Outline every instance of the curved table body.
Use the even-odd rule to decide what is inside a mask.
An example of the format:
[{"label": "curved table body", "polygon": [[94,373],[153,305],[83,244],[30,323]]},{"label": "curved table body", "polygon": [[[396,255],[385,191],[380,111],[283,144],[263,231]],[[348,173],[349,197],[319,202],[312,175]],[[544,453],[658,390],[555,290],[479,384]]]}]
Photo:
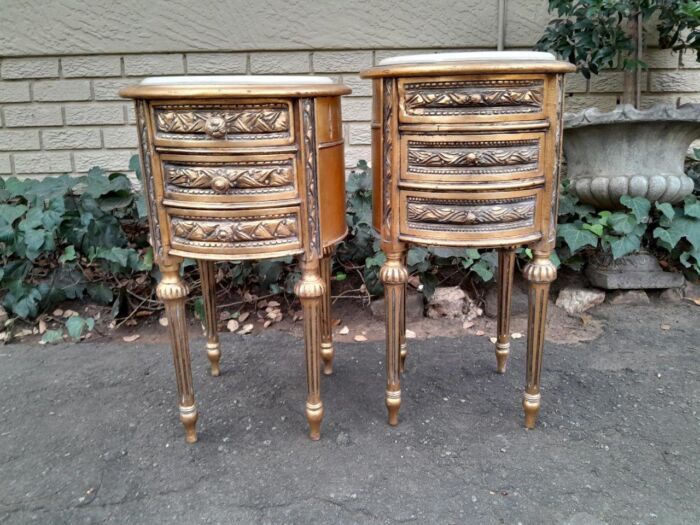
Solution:
[{"label": "curved table body", "polygon": [[373,223],[380,235],[387,260],[379,274],[385,286],[387,317],[387,382],[386,399],[390,424],[397,424],[401,400],[400,379],[406,354],[404,307],[407,270],[404,262],[408,244],[499,249],[499,308],[496,353],[499,372],[504,372],[509,351],[509,309],[516,247],[531,245],[534,257],[523,271],[530,284],[527,374],[524,402],[527,428],[534,426],[540,403],[540,373],[548,290],[557,273],[549,258],[555,243],[562,129],[563,75],[574,67],[543,53],[487,53],[396,57],[362,73],[363,77],[373,79],[372,159],[374,168]]},{"label": "curved table body", "polygon": [[177,377],[180,415],[188,442],[196,441],[195,425],[197,421],[185,318],[185,300],[189,291],[179,275],[183,257],[199,260],[206,314],[207,349],[212,375],[219,375],[220,346],[217,333],[214,262],[299,256],[303,273],[295,289],[302,303],[304,314],[308,395],[305,409],[312,439],[319,439],[323,407],[320,395],[320,362],[323,357],[326,373],[331,373],[333,353],[329,306],[330,256],[334,247],[346,235],[343,144],[340,96],[351,90],[322,77],[165,77],[150,79],[122,90],[120,95],[135,99],[144,185],[154,256],[163,276],[156,291],[165,304]]}]

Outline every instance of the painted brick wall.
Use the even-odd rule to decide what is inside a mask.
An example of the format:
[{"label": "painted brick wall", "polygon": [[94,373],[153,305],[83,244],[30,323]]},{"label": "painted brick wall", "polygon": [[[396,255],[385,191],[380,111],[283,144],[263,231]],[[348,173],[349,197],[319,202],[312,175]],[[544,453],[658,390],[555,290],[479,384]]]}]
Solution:
[{"label": "painted brick wall", "polygon": [[[353,88],[353,94],[343,99],[342,107],[346,141],[346,166],[353,167],[359,159],[370,159],[370,133],[371,95],[370,83],[359,78],[358,71],[392,55],[444,50],[493,49],[492,42],[482,35],[472,35],[462,41],[469,45],[457,49],[434,46],[427,48],[410,48],[406,45],[391,49],[338,49],[318,50],[298,49],[267,51],[146,52],[141,54],[50,55],[49,43],[43,56],[22,56],[22,46],[9,46],[15,56],[0,57],[0,176],[38,177],[63,173],[82,174],[96,164],[108,170],[127,170],[129,158],[136,152],[136,137],[132,104],[117,97],[118,89],[149,75],[214,74],[318,74],[331,76]],[[679,55],[651,48],[645,56],[652,69],[644,75],[644,102],[646,106],[659,102],[700,102],[700,66],[689,55],[682,61]],[[588,81],[580,76],[569,75],[567,91],[567,110],[574,111],[591,106],[612,110],[622,90],[622,73],[606,72]],[[534,15],[525,1],[508,2],[515,14],[509,12],[506,43],[512,48],[524,49],[536,41],[547,18],[545,1],[539,2]],[[343,40],[343,33],[333,36],[341,47]],[[410,35],[397,43],[411,42]],[[495,13],[484,14],[491,20]]]}]

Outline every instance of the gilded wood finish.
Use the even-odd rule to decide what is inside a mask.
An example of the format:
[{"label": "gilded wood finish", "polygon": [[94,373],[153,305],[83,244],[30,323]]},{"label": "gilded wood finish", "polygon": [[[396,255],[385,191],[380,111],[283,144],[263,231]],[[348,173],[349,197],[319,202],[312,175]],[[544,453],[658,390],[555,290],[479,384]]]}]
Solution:
[{"label": "gilded wood finish", "polygon": [[307,374],[307,395],[305,410],[312,439],[319,439],[323,410],[320,391],[321,358],[327,373],[331,372],[333,352],[330,315],[330,253],[346,234],[342,124],[339,96],[350,92],[345,86],[320,84],[293,86],[131,86],[120,93],[135,99],[143,175],[152,245],[162,277],[156,292],[165,305],[176,372],[180,414],[187,443],[196,441],[197,410],[195,405],[185,313],[188,290],[179,273],[183,256],[198,259],[204,297],[206,346],[212,376],[219,376],[221,351],[217,330],[214,261],[261,259],[292,255],[301,258],[302,276],[295,289],[304,309],[305,355]]},{"label": "gilded wood finish", "polygon": [[570,64],[554,61],[522,61],[514,62],[452,62],[379,66],[360,73],[374,81],[373,130],[373,164],[382,168],[374,170],[374,226],[380,234],[387,260],[379,275],[385,285],[387,316],[387,403],[390,425],[399,422],[401,353],[405,345],[403,309],[407,271],[403,257],[408,242],[431,245],[499,248],[499,307],[496,346],[497,370],[504,373],[509,351],[509,314],[516,247],[530,245],[535,257],[523,271],[530,284],[530,302],[526,388],[523,403],[528,429],[534,426],[540,403],[540,375],[548,288],[556,273],[548,258],[555,241],[561,132],[563,74],[574,70]]}]

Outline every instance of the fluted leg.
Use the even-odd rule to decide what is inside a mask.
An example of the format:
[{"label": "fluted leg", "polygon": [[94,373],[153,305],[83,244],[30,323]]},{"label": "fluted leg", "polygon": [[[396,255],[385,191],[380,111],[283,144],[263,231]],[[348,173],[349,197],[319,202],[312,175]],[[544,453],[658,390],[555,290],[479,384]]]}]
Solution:
[{"label": "fluted leg", "polygon": [[[407,355],[406,326],[406,282],[403,285],[403,298],[400,321],[399,338],[400,336],[400,373],[404,374],[405,368],[405,362]],[[405,254],[402,258],[402,264],[406,267],[406,257]]]},{"label": "fluted leg", "polygon": [[388,411],[388,421],[390,425],[398,425],[398,415],[401,404],[400,373],[400,362],[402,315],[404,303],[405,286],[408,276],[407,270],[403,262],[403,251],[394,251],[390,249],[384,248],[387,259],[380,271],[380,278],[384,284],[386,312],[386,371],[387,375],[386,404]]},{"label": "fluted leg", "polygon": [[499,260],[498,269],[498,308],[497,331],[497,340],[495,344],[495,351],[497,362],[497,371],[501,374],[505,372],[510,348],[510,315],[514,268],[515,256],[515,250],[512,248],[501,248],[498,253]]},{"label": "fluted leg", "polygon": [[325,256],[320,261],[320,272],[321,278],[324,284],[324,292],[321,303],[321,355],[323,362],[323,370],[325,375],[331,375],[333,372],[333,366],[334,350],[332,338],[331,299],[331,256]]},{"label": "fluted leg", "polygon": [[164,303],[167,317],[178,390],[180,418],[185,428],[185,440],[189,443],[197,442],[196,429],[197,413],[194,396],[186,320],[185,301],[189,291],[187,286],[180,277],[179,271],[182,260],[178,258],[169,258],[159,264],[161,273],[161,279],[156,290],[158,296]]},{"label": "fluted leg", "polygon": [[529,304],[527,354],[526,367],[526,386],[523,401],[523,405],[525,416],[525,427],[534,428],[540,408],[540,378],[544,341],[549,289],[557,274],[556,268],[549,258],[550,252],[535,252],[533,259],[524,269],[524,276],[529,282]]},{"label": "fluted leg", "polygon": [[215,278],[215,266],[213,261],[198,260],[201,280],[202,294],[204,302],[205,316],[205,326],[207,341],[206,345],[207,351],[207,356],[210,363],[210,369],[211,375],[216,377],[220,375],[220,361],[221,353],[217,325],[216,300],[215,287],[216,283]]},{"label": "fluted leg", "polygon": [[315,440],[320,439],[320,428],[324,411],[320,391],[320,371],[322,308],[322,303],[325,286],[320,276],[318,260],[300,262],[302,275],[295,287],[295,292],[300,299],[302,304],[304,319],[306,369],[307,377],[307,396],[305,413],[310,427],[310,439]]}]

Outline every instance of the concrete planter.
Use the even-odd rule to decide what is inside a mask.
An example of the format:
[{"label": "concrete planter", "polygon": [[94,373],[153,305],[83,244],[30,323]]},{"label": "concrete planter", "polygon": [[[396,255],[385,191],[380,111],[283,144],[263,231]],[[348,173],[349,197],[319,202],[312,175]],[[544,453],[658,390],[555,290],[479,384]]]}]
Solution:
[{"label": "concrete planter", "polygon": [[684,159],[689,146],[700,134],[700,104],[688,104],[680,106],[659,105],[647,110],[639,111],[628,105],[618,106],[613,112],[601,112],[593,107],[578,113],[564,115],[565,135],[563,143],[571,189],[581,201],[603,209],[614,209],[621,208],[619,200],[622,195],[639,196],[652,201],[675,203],[680,201],[693,190],[693,181],[684,174]]}]

